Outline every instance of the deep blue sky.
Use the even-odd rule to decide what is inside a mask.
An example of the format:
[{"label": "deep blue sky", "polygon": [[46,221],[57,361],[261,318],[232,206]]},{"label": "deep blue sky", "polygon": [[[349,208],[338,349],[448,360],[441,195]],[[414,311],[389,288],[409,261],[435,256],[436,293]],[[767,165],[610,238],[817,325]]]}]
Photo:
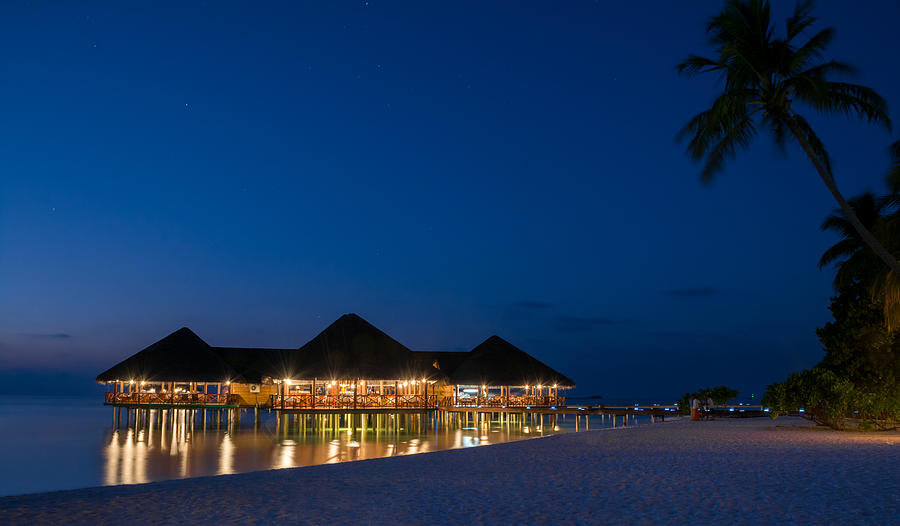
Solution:
[{"label": "deep blue sky", "polygon": [[[717,89],[713,77],[685,81],[673,68],[689,52],[707,53],[703,24],[720,3],[509,3],[490,9],[475,3],[372,2],[209,6],[205,5],[60,7],[40,2],[4,2],[0,12],[0,374],[6,383],[56,372],[64,385],[89,385],[95,374],[181,326],[189,326],[212,345],[299,347],[342,313],[356,312],[413,349],[468,350],[495,332],[576,379],[579,393],[619,397],[667,397],[708,384],[727,383],[749,394],[819,360],[821,351],[813,330],[828,320],[831,271],[817,271],[816,260],[835,239],[817,228],[835,204],[796,147],[781,159],[765,135],[707,188],[673,136],[688,118],[708,105]],[[900,80],[894,31],[900,3],[821,4],[821,24],[838,27],[832,56],[856,63],[866,82],[893,103],[891,117],[900,124]],[[882,187],[891,133],[842,118],[811,119],[832,152],[838,182],[847,195]],[[794,4],[777,5],[779,23]]]}]

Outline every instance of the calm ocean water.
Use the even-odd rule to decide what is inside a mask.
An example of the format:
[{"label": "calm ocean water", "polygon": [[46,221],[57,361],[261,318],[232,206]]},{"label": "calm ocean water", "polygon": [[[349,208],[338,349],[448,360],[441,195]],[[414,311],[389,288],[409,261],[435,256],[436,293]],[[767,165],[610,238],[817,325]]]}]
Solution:
[{"label": "calm ocean water", "polygon": [[[554,423],[546,416],[543,424],[529,419],[502,424],[497,421],[435,424],[427,415],[369,415],[335,421],[326,417],[277,417],[275,412],[261,411],[258,425],[254,425],[253,410],[243,411],[241,418],[229,425],[209,411],[204,422],[202,412],[174,411],[154,411],[136,424],[126,421],[124,409],[118,426],[114,425],[113,409],[102,405],[101,398],[67,398],[2,396],[0,403],[0,496],[105,485],[142,483],[160,480],[303,466],[475,446],[576,431],[575,417],[560,418]],[[605,428],[598,417],[591,417],[589,429]],[[577,429],[586,429],[583,416]]]}]

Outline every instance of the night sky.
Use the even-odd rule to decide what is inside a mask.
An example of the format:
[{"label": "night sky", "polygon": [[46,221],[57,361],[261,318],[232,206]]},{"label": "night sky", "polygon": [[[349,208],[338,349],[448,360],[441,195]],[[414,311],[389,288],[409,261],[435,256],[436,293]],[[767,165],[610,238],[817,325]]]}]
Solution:
[{"label": "night sky", "polygon": [[[333,5],[212,5],[52,7],[42,2],[4,2],[0,12],[0,390],[16,390],[36,378],[54,378],[49,390],[90,391],[94,375],[178,328],[187,325],[212,345],[299,347],[343,313],[356,312],[413,350],[467,350],[496,333],[576,380],[578,395],[670,399],[687,390],[724,383],[750,395],[821,358],[814,329],[827,321],[832,272],[815,267],[820,254],[837,239],[817,227],[836,205],[797,146],[781,157],[765,134],[709,187],[673,137],[688,118],[712,102],[716,78],[679,79],[674,66],[689,53],[710,54],[702,24],[721,3],[510,3],[489,10],[474,3],[388,3],[374,0]],[[876,89],[892,104],[891,118],[900,126],[900,72],[895,59],[900,3],[822,3],[820,25],[838,28],[831,56],[854,63],[864,74],[857,80]],[[869,189],[882,191],[890,132],[839,117],[810,119],[832,153],[837,181],[847,196]],[[780,24],[794,3],[777,3]]]}]

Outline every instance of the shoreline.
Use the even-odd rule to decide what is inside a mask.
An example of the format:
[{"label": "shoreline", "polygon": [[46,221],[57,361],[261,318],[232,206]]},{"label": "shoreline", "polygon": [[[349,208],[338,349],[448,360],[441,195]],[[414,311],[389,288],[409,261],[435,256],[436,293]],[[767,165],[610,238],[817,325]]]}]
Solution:
[{"label": "shoreline", "polygon": [[694,422],[684,419],[651,425],[568,433],[477,447],[339,463],[116,486],[107,486],[0,497],[0,522],[15,524],[46,522],[95,523],[99,521],[173,523],[189,520],[225,520],[257,523],[366,524],[387,521],[493,524],[514,522],[525,523],[723,523],[750,524],[770,522],[879,524],[892,521],[900,512],[900,505],[890,496],[900,493],[900,479],[892,468],[900,459],[900,434],[849,433],[820,430],[803,419],[782,418]]},{"label": "shoreline", "polygon": [[[332,463],[325,463],[279,468],[261,469],[234,473],[205,475],[169,479],[127,484],[98,485],[18,494],[0,495],[0,504],[6,499],[43,496],[48,496],[61,493],[128,487],[136,487],[182,481],[190,481],[204,479],[214,479],[222,477],[232,477],[244,475],[283,471],[301,470],[327,466],[364,463],[374,461],[412,457],[435,454],[444,452],[496,447],[519,442],[548,439],[571,434],[633,429],[652,424],[640,424],[616,428],[608,427],[603,427],[596,429],[564,432],[540,436],[527,436],[511,440],[486,444],[473,447],[455,447],[425,451],[408,454],[345,460]],[[684,417],[679,416],[657,424],[677,421]]]}]

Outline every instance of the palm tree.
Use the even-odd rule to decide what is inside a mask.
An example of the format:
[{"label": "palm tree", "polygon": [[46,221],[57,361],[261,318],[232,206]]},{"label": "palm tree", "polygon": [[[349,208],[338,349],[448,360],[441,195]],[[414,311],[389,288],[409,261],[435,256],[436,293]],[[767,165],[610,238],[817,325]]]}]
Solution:
[{"label": "palm tree", "polygon": [[832,60],[824,61],[822,56],[834,36],[834,28],[824,28],[801,43],[797,39],[817,21],[812,15],[812,1],[800,1],[787,21],[785,38],[776,38],[768,0],[729,0],[722,12],[709,20],[706,29],[717,52],[715,59],[691,55],[677,67],[680,74],[690,77],[709,72],[717,72],[725,87],[711,107],[692,118],[679,134],[679,139],[691,137],[686,151],[695,160],[706,160],[700,178],[707,183],[723,168],[724,161],[750,145],[759,124],[770,130],[777,146],[784,148],[788,138],[794,138],[812,162],[821,179],[838,203],[844,215],[862,240],[899,277],[900,264],[862,224],[853,209],[837,188],[826,149],[806,119],[796,109],[801,105],[820,113],[855,116],[890,129],[886,102],[872,89],[864,86],[829,80],[833,74],[855,72],[848,64]]},{"label": "palm tree", "polygon": [[[825,219],[821,226],[822,231],[835,231],[841,238],[838,242],[823,253],[818,263],[820,269],[834,263],[837,267],[833,284],[835,291],[841,291],[855,283],[859,283],[870,289],[880,280],[880,276],[889,271],[868,247],[841,209],[837,209]],[[885,228],[884,212],[890,207],[889,199],[876,197],[872,192],[867,192],[859,196],[849,199],[848,203],[859,220],[868,231],[873,232],[882,244],[890,246],[889,240],[884,238]]]}]

